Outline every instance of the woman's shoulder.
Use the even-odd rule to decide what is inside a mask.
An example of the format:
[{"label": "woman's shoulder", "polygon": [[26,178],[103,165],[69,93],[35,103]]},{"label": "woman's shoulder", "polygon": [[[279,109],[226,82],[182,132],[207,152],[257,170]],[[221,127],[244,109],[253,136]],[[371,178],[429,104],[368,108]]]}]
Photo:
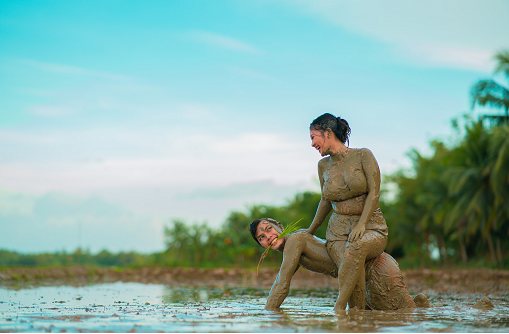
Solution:
[{"label": "woman's shoulder", "polygon": [[350,148],[350,150],[356,153],[360,154],[364,154],[368,153],[372,154],[371,150],[367,148]]},{"label": "woman's shoulder", "polygon": [[311,234],[306,230],[301,229],[289,235],[290,238],[295,239],[295,242],[298,242],[305,243],[310,241],[321,240],[315,236]]},{"label": "woman's shoulder", "polygon": [[286,253],[289,249],[292,253],[298,250],[302,250],[306,242],[307,238],[305,234],[310,234],[300,230],[286,236],[286,238],[285,245],[283,253]]},{"label": "woman's shoulder", "polygon": [[291,240],[293,242],[299,243],[304,242],[311,237],[313,237],[310,233],[305,230],[300,229],[291,234],[288,235],[287,242]]},{"label": "woman's shoulder", "polygon": [[301,229],[291,234],[287,237],[286,243],[289,244],[293,245],[293,247],[297,247],[301,249],[303,249],[308,245],[311,243],[319,243],[323,244],[324,242],[325,241],[311,234],[306,230]]},{"label": "woman's shoulder", "polygon": [[374,157],[374,156],[371,150],[367,148],[356,148],[354,149],[350,149],[352,150],[362,158],[369,157]]},{"label": "woman's shoulder", "polygon": [[327,156],[319,160],[318,165],[319,168],[323,168],[329,161],[330,160],[330,156]]}]

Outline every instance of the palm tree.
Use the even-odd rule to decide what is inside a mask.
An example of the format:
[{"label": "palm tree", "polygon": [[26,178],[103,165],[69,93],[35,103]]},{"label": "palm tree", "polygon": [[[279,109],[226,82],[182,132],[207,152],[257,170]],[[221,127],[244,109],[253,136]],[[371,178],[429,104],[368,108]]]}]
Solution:
[{"label": "palm tree", "polygon": [[502,242],[506,241],[509,234],[509,209],[507,205],[509,202],[509,173],[507,172],[509,169],[509,123],[505,126],[499,126],[494,129],[493,134],[493,146],[492,150],[498,152],[492,171],[490,180],[495,197],[495,208],[496,213],[494,225],[494,230],[499,232],[496,238],[497,257],[503,262],[503,257],[501,249],[501,239]]},{"label": "palm tree", "polygon": [[[505,165],[506,154],[502,159],[500,153],[500,147],[505,142],[499,139],[496,143],[492,130],[485,128],[481,122],[476,122],[466,128],[467,132],[465,137],[458,147],[452,150],[450,166],[444,176],[449,182],[449,193],[455,203],[447,217],[450,224],[460,223],[462,231],[458,231],[466,238],[467,244],[478,236],[482,236],[488,244],[490,255],[495,265],[502,259],[496,252],[491,236],[498,231],[505,221],[504,212],[500,210],[504,204],[502,200],[507,188],[505,180],[507,176],[507,170],[505,174],[499,173],[495,178],[493,173],[498,160],[503,159],[500,164]],[[493,191],[493,183],[501,183],[503,189],[497,192]],[[507,126],[500,126],[504,130]]]},{"label": "palm tree", "polygon": [[[495,115],[485,115],[480,119],[488,119],[496,123],[509,122],[509,89],[505,86],[500,84],[493,80],[481,80],[471,88],[472,106],[473,108],[477,103],[481,106],[489,106],[497,108],[503,108],[505,112],[505,116]],[[509,50],[505,50],[496,54],[494,58],[498,62],[494,72],[495,74],[499,73],[504,75],[509,80]]]}]

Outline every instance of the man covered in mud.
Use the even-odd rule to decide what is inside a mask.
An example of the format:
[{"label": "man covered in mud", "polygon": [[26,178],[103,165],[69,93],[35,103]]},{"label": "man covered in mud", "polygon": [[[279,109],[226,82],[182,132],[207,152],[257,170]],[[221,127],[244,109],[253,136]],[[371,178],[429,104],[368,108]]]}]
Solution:
[{"label": "man covered in mud", "polygon": [[[338,278],[338,270],[336,265],[328,255],[324,241],[303,230],[290,234],[278,239],[284,228],[280,222],[270,218],[262,218],[250,223],[250,231],[254,239],[264,248],[278,251],[283,253],[283,261],[276,279],[269,294],[266,305],[266,310],[278,309],[289,293],[291,279],[300,266],[308,270],[335,278]],[[359,305],[363,298],[359,298],[360,291],[354,291],[348,302],[349,308],[380,310],[393,310],[405,308],[426,307],[431,306],[424,294],[418,294],[414,299],[410,296],[404,284],[400,269],[396,261],[388,254],[383,252],[380,256],[365,262],[366,280],[365,305]]]}]

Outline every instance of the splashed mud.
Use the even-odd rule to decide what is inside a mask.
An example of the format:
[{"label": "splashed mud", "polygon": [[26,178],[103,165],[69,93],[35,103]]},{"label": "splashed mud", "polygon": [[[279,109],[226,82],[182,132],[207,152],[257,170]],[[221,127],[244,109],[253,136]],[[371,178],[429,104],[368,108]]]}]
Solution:
[{"label": "splashed mud", "polygon": [[426,291],[431,307],[412,310],[386,311],[347,311],[346,315],[338,316],[332,310],[336,298],[337,288],[293,289],[279,312],[264,310],[268,290],[263,288],[198,286],[192,287],[168,284],[150,284],[118,282],[81,286],[0,287],[0,332],[225,332],[388,332],[509,332],[509,293],[489,294],[489,298],[494,305],[493,309],[477,309],[472,307],[485,296],[477,293],[447,293]]}]

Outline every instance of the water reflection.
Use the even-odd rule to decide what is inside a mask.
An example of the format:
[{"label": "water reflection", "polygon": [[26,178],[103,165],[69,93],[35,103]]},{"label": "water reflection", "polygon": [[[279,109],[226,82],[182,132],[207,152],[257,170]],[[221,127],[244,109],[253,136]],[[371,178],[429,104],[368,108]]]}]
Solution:
[{"label": "water reflection", "polygon": [[250,297],[265,297],[268,295],[268,291],[260,288],[230,288],[226,287],[222,288],[214,287],[181,287],[183,286],[173,287],[170,285],[163,286],[163,294],[162,303],[178,303],[182,302],[193,303],[210,301],[215,300],[227,300]]},{"label": "water reflection", "polygon": [[260,288],[196,287],[173,287],[169,285],[132,283],[120,283],[72,287],[67,286],[27,288],[16,290],[0,287],[0,331],[15,332],[77,331],[154,332],[158,331],[171,332],[284,332],[288,331],[363,332],[442,332],[507,332],[509,328],[509,295],[489,296],[495,306],[494,310],[479,310],[471,307],[483,295],[467,294],[462,295],[435,293],[427,294],[433,307],[426,309],[387,311],[365,311],[351,310],[342,315],[336,315],[332,310],[336,295],[336,289],[293,289],[280,311],[276,312],[263,310],[268,291]]}]

